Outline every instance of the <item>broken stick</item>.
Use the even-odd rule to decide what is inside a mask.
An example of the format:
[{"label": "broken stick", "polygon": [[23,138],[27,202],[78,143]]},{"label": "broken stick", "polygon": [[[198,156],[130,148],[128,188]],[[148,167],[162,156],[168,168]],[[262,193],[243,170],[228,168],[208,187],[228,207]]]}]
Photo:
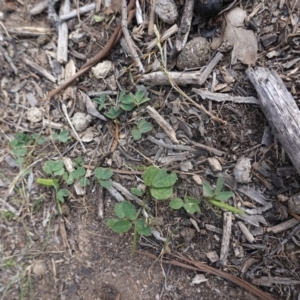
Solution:
[{"label": "broken stick", "polygon": [[261,67],[254,69],[248,69],[246,72],[258,94],[261,108],[265,116],[273,130],[274,135],[277,137],[288,156],[299,174],[300,174],[300,112],[295,101],[280,77],[275,71],[266,69]]}]

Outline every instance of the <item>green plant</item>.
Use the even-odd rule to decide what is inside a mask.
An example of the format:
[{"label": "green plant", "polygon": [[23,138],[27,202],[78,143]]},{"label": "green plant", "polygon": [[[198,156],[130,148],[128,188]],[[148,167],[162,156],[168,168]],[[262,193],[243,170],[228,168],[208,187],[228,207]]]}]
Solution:
[{"label": "green plant", "polygon": [[70,132],[64,129],[59,132],[61,133],[54,133],[53,135],[53,139],[58,141],[62,143],[67,143],[71,138],[70,134],[68,133]]},{"label": "green plant", "polygon": [[140,189],[138,189],[134,187],[130,189],[130,192],[134,195],[139,197],[143,195],[145,191]]},{"label": "green plant", "polygon": [[147,98],[144,91],[142,90],[138,90],[135,94],[131,93],[127,94],[124,90],[122,90],[119,95],[117,104],[112,103],[112,101],[106,103],[106,99],[105,95],[101,95],[99,98],[95,98],[92,100],[98,104],[98,109],[99,111],[107,107],[108,106],[109,107],[108,111],[104,113],[108,118],[112,119],[116,119],[119,115],[125,111],[130,111],[134,109],[135,107],[140,105],[150,100]]},{"label": "green plant", "polygon": [[164,168],[160,169],[154,166],[149,166],[145,171],[143,175],[143,179],[145,184],[149,187],[151,195],[156,199],[159,200],[163,200],[167,199],[171,197],[173,193],[173,186],[177,180],[177,176],[175,172],[169,172]]},{"label": "green plant", "polygon": [[173,209],[177,210],[183,207],[189,214],[193,214],[196,212],[201,212],[199,205],[201,201],[194,198],[186,196],[183,200],[179,198],[173,198],[170,203],[169,206]]},{"label": "green plant", "polygon": [[132,135],[135,140],[139,140],[141,138],[142,134],[142,133],[146,133],[152,130],[153,127],[151,123],[146,121],[143,119],[142,119],[138,121],[137,126],[137,127],[132,130]]},{"label": "green plant", "polygon": [[208,198],[208,202],[217,207],[228,210],[232,212],[240,214],[244,214],[244,210],[238,209],[232,206],[225,203],[224,202],[226,201],[234,195],[233,192],[229,191],[222,191],[223,185],[224,185],[224,181],[223,177],[218,177],[218,178],[215,190],[213,190],[211,186],[207,183],[203,181],[203,191],[204,197]]},{"label": "green plant", "polygon": [[59,160],[60,161],[46,161],[43,167],[42,168],[47,175],[50,175],[55,178],[37,178],[36,182],[41,185],[53,187],[55,191],[55,195],[56,201],[58,208],[60,214],[62,214],[61,204],[64,203],[66,197],[68,197],[69,193],[68,191],[64,189],[60,189],[59,184],[59,177],[61,177],[66,173],[63,162]]},{"label": "green plant", "polygon": [[99,167],[100,168],[96,168],[94,174],[96,178],[97,178],[100,184],[104,187],[108,189],[111,187],[111,183],[109,179],[112,177],[113,173],[111,169],[107,168],[103,168]]},{"label": "green plant", "polygon": [[139,218],[139,213],[133,204],[127,201],[123,201],[123,202],[116,204],[114,208],[114,211],[117,218],[112,218],[107,220],[106,225],[110,228],[117,233],[126,233],[134,226],[133,252],[135,252],[138,234],[145,236],[149,236],[153,234],[152,233],[150,225],[143,220],[145,219]]},{"label": "green plant", "polygon": [[20,166],[21,165],[23,164],[25,156],[26,156],[28,152],[28,148],[30,144],[31,144],[33,140],[31,136],[22,132],[17,132],[19,133],[16,133],[15,137],[10,143],[10,147],[12,148],[12,152],[17,159],[16,160],[16,164]]}]

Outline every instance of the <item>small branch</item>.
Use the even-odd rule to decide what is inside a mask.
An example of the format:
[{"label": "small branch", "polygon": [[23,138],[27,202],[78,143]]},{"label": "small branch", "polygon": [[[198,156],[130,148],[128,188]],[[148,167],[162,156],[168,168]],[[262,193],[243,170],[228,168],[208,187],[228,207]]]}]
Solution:
[{"label": "small branch", "polygon": [[228,101],[235,103],[245,103],[258,104],[259,106],[259,101],[257,98],[253,97],[252,97],[232,96],[225,93],[216,93],[208,91],[203,89],[199,89],[193,88],[192,91],[193,92],[201,96],[202,100],[207,99],[219,102],[223,102]]},{"label": "small branch", "polygon": [[16,66],[14,64],[12,60],[6,50],[0,45],[0,50],[2,53],[5,59],[13,71],[15,75],[18,75],[18,70]]},{"label": "small branch", "polygon": [[133,41],[129,33],[127,26],[127,2],[126,0],[122,0],[122,18],[121,23],[122,31],[128,47],[128,49],[133,60],[136,66],[138,66],[140,72],[144,73],[144,68],[140,60],[136,50],[136,46]]},{"label": "small branch", "polygon": [[56,81],[56,78],[43,68],[34,62],[28,59],[27,57],[23,56],[23,62],[30,67],[39,74],[41,75],[53,83],[57,82]]},{"label": "small branch", "polygon": [[171,140],[177,144],[179,143],[176,137],[176,133],[175,132],[169,124],[153,107],[149,106],[146,107],[146,108],[151,117],[157,122],[160,127],[164,130]]},{"label": "small branch", "polygon": [[62,104],[62,109],[68,122],[74,133],[77,139],[82,147],[84,152],[86,152],[86,149],[81,140],[72,123],[68,115],[67,109],[65,104]]},{"label": "small branch", "polygon": [[232,214],[231,212],[227,212],[223,214],[223,234],[221,246],[220,257],[220,261],[221,265],[225,265],[228,255],[230,239],[231,235],[232,219]]},{"label": "small branch", "polygon": [[91,4],[86,5],[79,8],[79,10],[71,10],[70,12],[66,13],[63,14],[59,17],[61,21],[66,21],[77,16],[78,14],[81,15],[91,11],[95,9],[96,6],[95,3],[91,3]]},{"label": "small branch", "polygon": [[155,14],[155,10],[156,0],[151,0],[149,1],[150,3],[150,11],[149,16],[148,31],[148,35],[151,36],[153,35],[154,31],[154,24]]},{"label": "small branch", "polygon": [[[58,25],[58,32],[57,53],[57,61],[61,64],[67,63],[68,59],[68,26],[66,22],[63,22]],[[60,15],[67,14],[70,10],[70,0],[63,0],[63,1],[60,8]]]},{"label": "small branch", "polygon": [[193,148],[188,146],[180,145],[176,145],[168,144],[161,140],[157,140],[157,139],[151,136],[148,136],[147,139],[153,143],[161,147],[163,147],[167,149],[177,150],[182,151],[190,151],[194,152],[196,150]]},{"label": "small branch", "polygon": [[186,0],[185,3],[184,9],[181,20],[180,26],[177,34],[176,39],[174,46],[172,50],[172,56],[176,55],[180,52],[182,51],[186,44],[190,30],[193,14],[194,4],[194,0]]}]

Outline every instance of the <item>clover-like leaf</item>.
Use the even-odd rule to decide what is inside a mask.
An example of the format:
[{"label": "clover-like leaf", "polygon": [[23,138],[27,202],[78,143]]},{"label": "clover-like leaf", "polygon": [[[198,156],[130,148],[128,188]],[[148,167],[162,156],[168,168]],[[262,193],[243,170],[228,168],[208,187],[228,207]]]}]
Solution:
[{"label": "clover-like leaf", "polygon": [[83,167],[80,167],[78,168],[72,172],[72,177],[73,175],[74,179],[77,179],[85,175],[86,171]]},{"label": "clover-like leaf", "polygon": [[152,182],[154,178],[159,171],[159,168],[158,168],[154,166],[151,166],[147,168],[144,173],[143,176],[144,183],[148,186],[151,186],[152,184]]},{"label": "clover-like leaf", "polygon": [[153,180],[151,185],[156,188],[163,188],[170,187],[174,185],[177,179],[177,176],[175,172],[169,172],[164,168],[158,171]]},{"label": "clover-like leaf", "polygon": [[89,185],[90,183],[89,179],[87,177],[83,177],[81,178],[80,178],[79,182],[81,187],[85,187]]},{"label": "clover-like leaf", "polygon": [[172,187],[160,188],[152,188],[154,187],[150,188],[150,192],[153,197],[158,200],[165,200],[171,197],[173,193],[173,189]]},{"label": "clover-like leaf", "polygon": [[123,208],[123,203],[121,202],[122,203],[117,203],[114,207],[114,212],[119,219],[121,219],[125,218],[125,214]]},{"label": "clover-like leaf", "polygon": [[193,203],[189,202],[188,203],[184,203],[184,205],[183,206],[186,211],[190,214],[195,214],[193,213],[198,212],[200,213],[201,211],[199,205],[197,203]]},{"label": "clover-like leaf", "polygon": [[56,194],[56,197],[59,202],[64,203],[64,198],[68,196],[69,195],[68,191],[64,189],[60,189]]},{"label": "clover-like leaf", "polygon": [[97,168],[96,168],[94,173],[96,178],[99,179],[106,180],[111,178],[113,174],[112,170],[109,168],[105,168],[99,167]]},{"label": "clover-like leaf", "polygon": [[122,204],[122,208],[126,218],[130,220],[135,220],[136,218],[137,212],[135,206],[131,203],[127,201],[123,201]]},{"label": "clover-like leaf", "polygon": [[130,221],[126,220],[117,220],[119,221],[109,223],[111,224],[110,226],[108,225],[114,232],[119,233],[123,233],[127,232],[131,229],[132,225],[132,223]]},{"label": "clover-like leaf", "polygon": [[105,112],[105,116],[109,117],[107,118],[113,119],[117,118],[123,111],[122,109],[113,107],[110,107],[109,111],[106,114]]},{"label": "clover-like leaf", "polygon": [[220,193],[224,183],[224,181],[223,177],[219,176],[217,182],[214,194],[217,195]]},{"label": "clover-like leaf", "polygon": [[153,128],[152,124],[151,123],[144,120],[144,119],[140,119],[142,120],[139,120],[137,126],[140,132],[142,133],[146,133],[152,130]]},{"label": "clover-like leaf", "polygon": [[134,139],[135,140],[139,140],[140,139],[142,135],[139,129],[133,129],[132,132],[131,132]]},{"label": "clover-like leaf", "polygon": [[135,227],[138,233],[144,236],[151,236],[152,234],[151,228],[149,224],[146,223],[144,219],[139,219],[134,222],[135,223]]},{"label": "clover-like leaf", "polygon": [[112,185],[110,181],[108,180],[99,180],[99,182],[101,185],[102,186],[107,189],[111,188]]},{"label": "clover-like leaf", "polygon": [[213,197],[214,195],[214,193],[211,187],[208,183],[204,182],[203,183],[203,193],[204,197]]},{"label": "clover-like leaf", "polygon": [[174,198],[170,201],[169,205],[171,208],[177,210],[183,207],[184,203],[182,199],[178,198]]}]

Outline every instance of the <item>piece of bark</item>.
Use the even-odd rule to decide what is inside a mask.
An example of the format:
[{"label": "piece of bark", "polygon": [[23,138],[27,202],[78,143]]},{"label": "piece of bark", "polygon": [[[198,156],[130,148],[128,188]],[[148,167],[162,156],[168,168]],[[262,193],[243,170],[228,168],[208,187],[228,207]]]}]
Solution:
[{"label": "piece of bark", "polygon": [[251,96],[247,97],[239,96],[232,96],[225,93],[216,93],[208,91],[203,89],[199,89],[193,88],[192,91],[201,96],[202,99],[206,99],[213,100],[219,102],[223,102],[227,101],[235,103],[244,103],[259,104],[259,100],[256,98]]},{"label": "piece of bark", "polygon": [[30,67],[39,74],[41,75],[53,83],[57,82],[56,81],[56,78],[52,75],[46,70],[34,62],[28,59],[27,57],[23,56],[23,62]]},{"label": "piece of bark", "polygon": [[[57,49],[57,53],[56,58],[57,56],[57,60],[60,64],[64,64],[67,63],[68,57],[68,27],[67,22],[61,22],[58,26],[58,34]],[[61,5],[60,10],[60,15],[67,14],[70,10],[70,0],[64,0]]]},{"label": "piece of bark", "polygon": [[149,106],[146,107],[146,108],[151,117],[158,123],[160,127],[164,130],[171,140],[177,144],[179,143],[176,137],[176,134],[172,127],[166,121],[153,107]]},{"label": "piece of bark", "polygon": [[240,229],[248,241],[249,242],[252,244],[254,242],[254,238],[253,236],[243,222],[239,221],[237,223]]},{"label": "piece of bark", "polygon": [[202,85],[206,81],[208,77],[211,73],[214,68],[223,57],[222,53],[218,52],[203,70],[204,71],[188,72],[189,73],[181,72],[168,72],[168,77],[164,72],[155,72],[143,75],[140,79],[144,84],[155,85],[170,85],[171,83],[169,77],[170,76],[176,85],[180,86],[193,85]]},{"label": "piece of bark", "polygon": [[29,14],[33,16],[34,15],[40,14],[42,12],[48,7],[48,0],[44,0],[36,4],[30,9]]},{"label": "piece of bark", "polygon": [[174,46],[172,50],[172,56],[177,55],[185,47],[190,30],[193,14],[194,4],[194,0],[186,0],[183,13],[182,16],[180,26],[178,31],[177,34]]},{"label": "piece of bark", "polygon": [[22,26],[24,27],[17,27],[9,28],[8,30],[9,34],[12,34],[21,37],[37,37],[41,35],[48,34],[53,34],[54,30],[50,28],[36,27]]},{"label": "piece of bark", "polygon": [[227,212],[223,214],[223,234],[221,246],[220,257],[220,261],[221,265],[225,265],[229,252],[229,246],[231,234],[232,220],[232,214],[231,212]]},{"label": "piece of bark", "polygon": [[267,232],[271,232],[272,231],[274,233],[278,233],[284,231],[293,227],[298,224],[299,224],[299,221],[297,219],[293,218],[286,221],[272,227],[267,228]]},{"label": "piece of bark", "polygon": [[65,13],[59,16],[59,17],[61,21],[66,21],[77,16],[79,13],[79,15],[84,14],[95,9],[96,6],[95,3],[90,3],[92,4],[88,4],[81,7],[77,10],[73,10],[69,12],[65,12]]},{"label": "piece of bark", "polygon": [[295,101],[278,74],[273,70],[271,71],[260,67],[255,69],[248,69],[246,72],[257,91],[260,102],[260,106],[273,130],[274,135],[276,136],[300,175],[300,112]]}]

